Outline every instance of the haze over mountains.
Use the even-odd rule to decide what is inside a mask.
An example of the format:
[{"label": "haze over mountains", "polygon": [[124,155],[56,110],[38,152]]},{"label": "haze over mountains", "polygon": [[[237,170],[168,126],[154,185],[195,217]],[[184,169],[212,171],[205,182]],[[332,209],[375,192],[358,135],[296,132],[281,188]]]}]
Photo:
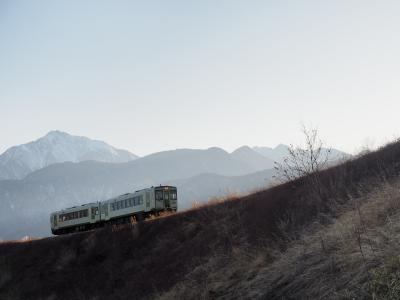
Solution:
[{"label": "haze over mountains", "polygon": [[[25,235],[49,235],[48,217],[51,211],[85,203],[104,200],[117,195],[154,185],[165,184],[177,185],[178,189],[180,210],[190,207],[193,202],[202,202],[214,197],[218,197],[233,193],[245,193],[260,187],[265,187],[272,179],[274,174],[273,165],[275,159],[279,158],[279,152],[284,155],[283,144],[269,151],[275,154],[274,159],[264,156],[258,147],[256,151],[246,146],[240,148],[231,153],[216,147],[204,150],[180,149],[156,153],[140,158],[127,151],[116,149],[103,142],[73,136],[54,130],[38,141],[10,149],[0,157],[4,159],[6,153],[9,158],[5,166],[14,166],[25,165],[24,173],[30,168],[37,168],[37,170],[29,173],[22,179],[5,180],[0,181],[0,203],[3,207],[0,211],[0,239],[20,238]],[[11,149],[16,153],[24,153],[22,156],[8,154]],[[7,174],[0,165],[0,173]]]}]

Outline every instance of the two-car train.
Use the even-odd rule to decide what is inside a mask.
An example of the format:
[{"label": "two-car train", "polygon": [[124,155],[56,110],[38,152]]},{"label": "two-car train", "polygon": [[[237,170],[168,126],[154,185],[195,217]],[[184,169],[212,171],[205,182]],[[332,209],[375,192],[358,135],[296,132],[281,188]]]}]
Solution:
[{"label": "two-car train", "polygon": [[103,226],[106,224],[118,224],[130,222],[133,219],[139,221],[144,219],[151,215],[155,215],[164,211],[177,211],[177,188],[172,186],[157,186],[129,193],[104,201],[85,204],[69,208],[55,212],[50,215],[51,230],[53,234],[57,235],[87,230]]}]

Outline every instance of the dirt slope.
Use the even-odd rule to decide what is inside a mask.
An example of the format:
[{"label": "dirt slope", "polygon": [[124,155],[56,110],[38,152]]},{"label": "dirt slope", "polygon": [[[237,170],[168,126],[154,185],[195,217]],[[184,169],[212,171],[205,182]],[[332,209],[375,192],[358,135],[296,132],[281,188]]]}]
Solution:
[{"label": "dirt slope", "polygon": [[[235,199],[131,226],[105,228],[100,230],[77,234],[21,243],[0,243],[0,299],[217,299],[259,299],[340,298],[345,294],[368,298],[374,291],[370,289],[374,279],[372,269],[384,266],[384,260],[394,252],[377,251],[374,246],[368,233],[369,228],[386,228],[389,211],[395,217],[397,208],[396,181],[400,168],[400,143],[393,143],[378,151],[368,154],[325,171],[312,178],[304,178],[268,189],[239,199]],[[350,220],[348,242],[338,243],[339,238],[333,234],[342,220]],[[354,215],[363,216],[363,211],[373,211],[366,222],[361,216],[356,219],[349,217]],[[348,252],[342,252],[346,245],[356,245]],[[353,266],[358,271],[346,281]],[[340,261],[341,253],[351,253],[344,259]],[[370,210],[375,205],[383,210]],[[327,295],[327,291],[337,291],[337,293]],[[372,197],[384,193],[385,197]]]}]

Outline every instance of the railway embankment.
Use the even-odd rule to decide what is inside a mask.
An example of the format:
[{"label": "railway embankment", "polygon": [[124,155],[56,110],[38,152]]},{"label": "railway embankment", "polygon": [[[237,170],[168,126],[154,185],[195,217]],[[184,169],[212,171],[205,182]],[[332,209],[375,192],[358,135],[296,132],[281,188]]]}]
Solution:
[{"label": "railway embankment", "polygon": [[395,142],[373,152],[369,152],[318,173],[266,189],[244,197],[228,199],[172,215],[135,224],[113,226],[92,231],[17,243],[12,242],[0,244],[0,299],[285,299],[370,298],[374,295],[381,298],[399,293],[400,264],[398,255],[400,246],[400,187],[398,177],[400,170],[400,142]]}]

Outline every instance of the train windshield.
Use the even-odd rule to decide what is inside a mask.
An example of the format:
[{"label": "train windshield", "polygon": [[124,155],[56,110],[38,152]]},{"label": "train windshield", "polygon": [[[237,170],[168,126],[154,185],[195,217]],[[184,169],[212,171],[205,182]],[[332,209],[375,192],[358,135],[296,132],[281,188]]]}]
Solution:
[{"label": "train windshield", "polygon": [[177,194],[176,190],[171,190],[170,193],[170,199],[172,200],[176,200],[177,198]]},{"label": "train windshield", "polygon": [[168,187],[162,187],[158,188],[155,192],[155,199],[158,200],[176,200],[177,198],[177,189],[174,187],[170,187],[166,186]]}]

